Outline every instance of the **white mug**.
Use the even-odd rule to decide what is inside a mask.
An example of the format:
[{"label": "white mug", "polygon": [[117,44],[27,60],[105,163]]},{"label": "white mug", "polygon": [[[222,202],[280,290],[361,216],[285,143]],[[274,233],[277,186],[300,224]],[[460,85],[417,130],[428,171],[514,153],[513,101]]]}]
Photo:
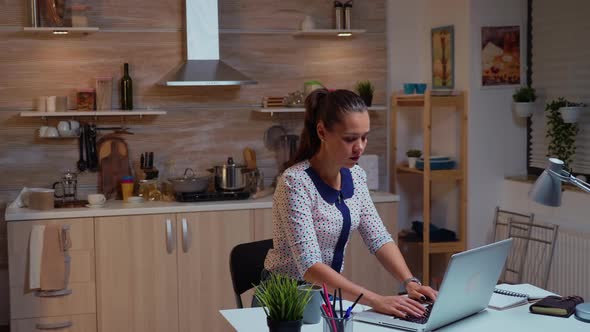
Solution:
[{"label": "white mug", "polygon": [[106,197],[102,194],[89,194],[87,198],[90,205],[103,205],[106,201]]}]

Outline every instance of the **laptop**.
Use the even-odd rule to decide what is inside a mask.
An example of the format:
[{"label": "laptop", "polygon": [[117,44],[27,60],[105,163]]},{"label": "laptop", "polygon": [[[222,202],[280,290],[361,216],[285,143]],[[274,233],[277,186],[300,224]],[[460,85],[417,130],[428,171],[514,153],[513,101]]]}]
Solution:
[{"label": "laptop", "polygon": [[369,310],[358,313],[353,316],[354,320],[407,331],[425,332],[447,325],[479,312],[487,307],[493,293],[496,284],[502,271],[512,244],[512,238],[452,255],[451,259],[446,271],[435,303],[426,307],[427,314],[425,318],[415,318],[403,319]]}]

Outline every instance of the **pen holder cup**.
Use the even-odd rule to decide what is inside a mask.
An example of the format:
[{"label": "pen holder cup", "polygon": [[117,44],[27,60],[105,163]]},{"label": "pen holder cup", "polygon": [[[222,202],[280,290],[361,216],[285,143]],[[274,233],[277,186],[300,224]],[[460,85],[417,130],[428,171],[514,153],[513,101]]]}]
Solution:
[{"label": "pen holder cup", "polygon": [[311,292],[311,297],[305,308],[303,316],[303,324],[316,324],[320,322],[321,318],[321,306],[323,302],[320,291],[322,290],[322,287],[316,285],[305,284],[298,286],[299,292]]},{"label": "pen holder cup", "polygon": [[322,311],[321,313],[323,329],[323,332],[353,332],[353,324],[352,315],[346,318],[338,317],[327,317]]}]

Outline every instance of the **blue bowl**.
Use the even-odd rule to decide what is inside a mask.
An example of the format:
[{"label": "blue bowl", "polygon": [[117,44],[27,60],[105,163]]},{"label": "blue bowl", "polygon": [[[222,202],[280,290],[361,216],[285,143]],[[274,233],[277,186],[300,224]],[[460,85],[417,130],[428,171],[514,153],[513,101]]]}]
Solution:
[{"label": "blue bowl", "polygon": [[427,88],[427,84],[425,83],[417,83],[413,85],[415,85],[416,93],[419,94],[424,94]]},{"label": "blue bowl", "polygon": [[403,89],[405,94],[413,94],[415,90],[415,84],[411,83],[404,83],[403,85]]},{"label": "blue bowl", "polygon": [[[450,159],[443,159],[435,160],[431,159],[430,162],[430,166],[431,170],[445,170],[454,169],[455,167],[455,161],[454,161]],[[416,168],[422,170],[424,169],[424,160],[421,158],[417,160],[416,164]]]}]

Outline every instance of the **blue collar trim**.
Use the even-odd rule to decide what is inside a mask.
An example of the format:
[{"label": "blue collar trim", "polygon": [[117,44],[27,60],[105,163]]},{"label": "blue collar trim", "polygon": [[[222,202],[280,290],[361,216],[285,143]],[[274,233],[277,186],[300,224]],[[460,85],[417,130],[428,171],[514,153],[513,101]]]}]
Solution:
[{"label": "blue collar trim", "polygon": [[341,190],[337,190],[326,184],[314,170],[310,165],[305,171],[313,182],[316,188],[324,200],[329,204],[333,204],[337,201],[339,196],[342,195],[342,198],[346,199],[351,198],[354,194],[354,186],[352,177],[350,169],[346,168],[341,168],[340,172],[341,176]]}]

